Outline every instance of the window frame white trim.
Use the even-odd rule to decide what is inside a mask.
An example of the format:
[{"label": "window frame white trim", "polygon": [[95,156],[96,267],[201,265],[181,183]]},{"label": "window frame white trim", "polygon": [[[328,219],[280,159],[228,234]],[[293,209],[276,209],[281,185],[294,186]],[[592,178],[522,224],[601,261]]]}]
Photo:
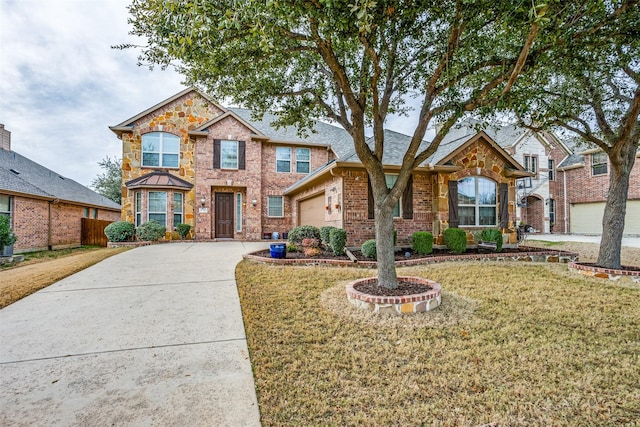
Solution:
[{"label": "window frame white trim", "polygon": [[[473,178],[475,187],[475,204],[466,204],[460,203],[460,191],[458,187],[458,207],[459,227],[497,227],[499,222],[498,213],[498,183],[491,179],[480,175],[472,175],[463,178],[458,181],[458,186],[464,179]],[[494,183],[495,204],[480,204],[478,188],[479,180],[481,179]],[[495,224],[480,224],[480,208],[486,208],[488,207],[494,207]],[[460,213],[462,207],[474,207],[475,224],[462,224],[462,216]]]},{"label": "window frame white trim", "polygon": [[[230,140],[220,140],[220,169],[229,170],[239,170],[239,156],[240,158],[239,141],[237,140]],[[235,160],[235,166],[225,166],[224,161],[225,158],[224,153],[224,145],[228,144],[231,143],[235,145],[235,151],[236,155]]]},{"label": "window frame white trim", "polygon": [[[311,173],[311,154],[312,156],[311,149],[308,147],[295,147],[295,160],[296,164],[295,169],[295,173],[299,174],[303,174],[307,175]],[[307,150],[308,152],[308,160],[304,160],[300,161],[298,159],[298,150]],[[300,163],[304,163],[308,165],[308,171],[306,172],[300,172],[298,169],[298,164]]]},{"label": "window frame white trim", "polygon": [[242,223],[243,207],[242,202],[243,204],[243,197],[242,193],[237,192],[239,193],[236,193],[236,197],[235,204],[236,202],[235,211],[236,209],[235,216],[236,216],[235,220],[236,222],[235,227],[235,231],[238,232],[242,232]]},{"label": "window frame white trim", "polygon": [[6,197],[7,199],[7,203],[8,211],[0,211],[0,215],[4,215],[9,217],[11,226],[13,227],[13,209],[14,211],[13,205],[14,197],[10,195],[4,194],[0,194],[0,197]]},{"label": "window frame white trim", "polygon": [[[161,131],[154,131],[146,133],[141,136],[141,156],[140,163],[142,168],[148,168],[180,169],[180,148],[181,142],[179,136],[172,133]],[[144,138],[154,134],[159,134],[158,149],[160,151],[145,151]],[[177,139],[178,145],[176,152],[170,151],[165,151],[164,146],[164,135],[169,135]],[[145,164],[145,153],[158,154],[158,165],[151,165]],[[174,166],[168,166],[164,164],[164,154],[169,155],[177,155],[177,164]]]},{"label": "window frame white trim", "polygon": [[[175,229],[178,223],[179,224],[184,223],[184,192],[174,191],[173,194],[172,208],[172,212],[173,228]],[[176,196],[180,196],[180,213],[176,212]],[[180,215],[181,219],[180,222],[176,223],[175,219],[176,215]]]},{"label": "window frame white trim", "polygon": [[[147,222],[151,220],[150,215],[153,214],[164,214],[165,219],[164,220],[164,224],[160,223],[162,226],[167,227],[167,191],[147,191]],[[155,193],[164,194],[164,212],[155,211],[151,212],[150,207],[151,196],[152,193]]]},{"label": "window frame white trim", "polygon": [[[284,196],[280,195],[271,195],[267,196],[267,216],[271,218],[283,218],[284,216]],[[271,215],[270,204],[270,200],[274,198],[279,198],[281,202],[281,206],[280,207],[281,211],[281,215]]]},{"label": "window frame white trim", "polygon": [[140,226],[142,222],[143,204],[142,191],[136,191],[134,194],[134,224],[136,228]]},{"label": "window frame white trim", "polygon": [[[276,173],[291,173],[292,157],[292,152],[291,147],[277,146],[275,148],[275,169]],[[288,162],[289,166],[287,171],[282,171],[278,170],[278,162],[281,162],[280,161],[284,162]],[[280,151],[284,150],[288,150],[289,154],[289,158],[287,159],[283,159],[279,158],[278,153],[279,149]]]},{"label": "window frame white trim", "polygon": [[[591,176],[605,176],[609,174],[609,164],[608,157],[606,153],[602,151],[598,151],[600,152],[591,153]],[[594,170],[596,166],[604,166],[605,168],[605,172],[596,174]],[[604,161],[599,163],[594,163],[594,157],[597,156],[602,156],[604,157]]]},{"label": "window frame white trim", "polygon": [[[391,174],[385,173],[385,183],[387,184],[387,189],[391,189],[397,180],[399,174]],[[402,219],[403,217],[402,206],[402,202],[403,196],[401,196],[394,207],[394,211],[395,211],[397,205],[398,209],[398,214],[396,217],[395,212],[393,218],[396,219]],[[389,187],[388,183],[386,183],[386,180],[387,176],[392,176],[396,177],[391,187]]]}]

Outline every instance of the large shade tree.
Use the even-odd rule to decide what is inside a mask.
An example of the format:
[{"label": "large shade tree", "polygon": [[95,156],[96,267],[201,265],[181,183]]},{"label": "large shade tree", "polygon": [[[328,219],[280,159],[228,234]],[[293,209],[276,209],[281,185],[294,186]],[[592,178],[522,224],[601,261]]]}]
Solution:
[{"label": "large shade tree", "polygon": [[607,9],[591,9],[589,20],[603,22],[581,37],[589,41],[586,45],[580,40],[568,40],[556,49],[555,59],[522,76],[519,82],[520,86],[510,93],[509,97],[517,100],[514,105],[521,120],[525,126],[536,129],[544,127],[561,128],[578,136],[584,144],[602,150],[609,157],[609,188],[602,223],[602,235],[597,265],[606,268],[621,268],[621,248],[630,180],[630,176],[640,145],[640,6],[636,0],[610,2]]},{"label": "large shade tree", "polygon": [[[352,137],[356,153],[367,171],[373,189],[379,284],[391,288],[397,287],[393,248],[393,208],[406,186],[412,171],[434,152],[451,127],[467,113],[497,105],[513,87],[519,74],[536,65],[557,42],[556,38],[547,36],[546,28],[562,28],[567,37],[574,38],[590,30],[593,22],[587,19],[588,3],[595,7],[602,2],[590,0],[581,3],[552,0],[436,0],[432,1],[378,0],[237,1],[233,0],[134,0],[130,8],[132,33],[146,38],[148,43],[141,51],[140,62],[147,65],[176,66],[186,77],[186,83],[199,85],[217,99],[230,99],[253,110],[258,115],[268,110],[278,112],[280,125],[296,125],[302,132],[317,118],[328,119],[342,126]],[[387,188],[383,168],[384,126],[389,115],[406,113],[409,105],[415,105],[415,127],[405,151],[399,175],[392,188]],[[435,120],[439,124],[437,133],[427,148],[419,147],[428,128]],[[367,130],[373,134],[372,143],[367,145]]]}]

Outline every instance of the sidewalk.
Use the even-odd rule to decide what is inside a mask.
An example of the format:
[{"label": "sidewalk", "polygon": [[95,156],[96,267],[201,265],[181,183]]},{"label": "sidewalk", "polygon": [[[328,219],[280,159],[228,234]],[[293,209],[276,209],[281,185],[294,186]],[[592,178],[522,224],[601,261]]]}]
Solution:
[{"label": "sidewalk", "polygon": [[[588,235],[566,234],[544,234],[532,233],[527,235],[526,239],[529,240],[561,241],[570,242],[586,242],[599,244],[601,239],[601,235]],[[640,248],[640,237],[624,237],[622,240],[622,247],[631,247]]]},{"label": "sidewalk", "polygon": [[112,257],[0,310],[0,425],[153,425],[260,426],[259,412],[234,274],[235,265],[244,253],[266,247],[265,243],[226,242],[222,243],[176,243],[141,247]]}]

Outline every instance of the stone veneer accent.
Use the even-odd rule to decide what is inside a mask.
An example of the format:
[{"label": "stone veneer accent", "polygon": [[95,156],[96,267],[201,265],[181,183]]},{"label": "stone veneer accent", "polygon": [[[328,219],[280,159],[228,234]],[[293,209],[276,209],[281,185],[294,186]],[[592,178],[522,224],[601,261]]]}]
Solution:
[{"label": "stone veneer accent", "polygon": [[617,281],[629,279],[632,283],[640,284],[640,271],[636,271],[612,269],[598,267],[592,264],[586,263],[570,262],[568,266],[570,270],[587,276],[600,278]]},{"label": "stone veneer accent", "polygon": [[432,289],[424,293],[400,296],[379,296],[367,294],[359,291],[354,287],[360,284],[367,284],[377,282],[377,278],[368,278],[356,280],[349,283],[346,287],[347,298],[352,304],[358,308],[374,311],[377,314],[385,313],[402,315],[403,314],[425,312],[435,309],[441,304],[441,286],[437,283],[431,280],[418,277],[402,276],[397,278],[399,282],[407,282],[418,283],[430,286]]}]

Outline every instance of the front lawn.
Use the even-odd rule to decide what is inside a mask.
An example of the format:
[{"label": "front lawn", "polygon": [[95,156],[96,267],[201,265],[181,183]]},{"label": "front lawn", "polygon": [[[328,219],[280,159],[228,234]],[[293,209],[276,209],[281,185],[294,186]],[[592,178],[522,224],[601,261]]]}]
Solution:
[{"label": "front lawn", "polygon": [[405,317],[380,318],[350,307],[344,296],[345,281],[375,274],[375,270],[345,268],[278,266],[244,261],[238,265],[236,273],[263,425],[415,425],[472,426],[494,423],[503,426],[526,425],[633,425],[640,417],[640,290],[571,274],[565,265],[518,263],[451,263],[399,269],[399,275],[415,275],[435,280],[443,286],[443,305],[433,312]]}]

